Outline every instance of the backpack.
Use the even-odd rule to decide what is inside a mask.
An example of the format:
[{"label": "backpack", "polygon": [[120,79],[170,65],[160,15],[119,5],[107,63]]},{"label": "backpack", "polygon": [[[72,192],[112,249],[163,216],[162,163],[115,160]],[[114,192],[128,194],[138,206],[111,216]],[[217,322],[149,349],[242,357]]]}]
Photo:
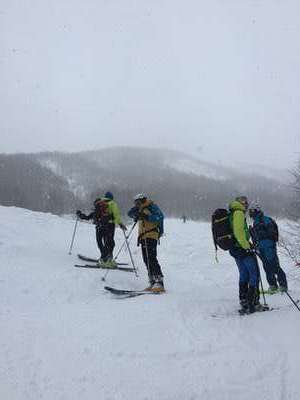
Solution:
[{"label": "backpack", "polygon": [[235,239],[232,230],[230,220],[230,215],[231,215],[229,211],[225,209],[216,209],[212,216],[212,230],[213,238],[216,250],[216,252],[218,247],[223,250],[227,251],[233,248],[235,244]]},{"label": "backpack", "polygon": [[95,209],[94,219],[96,224],[100,224],[103,225],[109,223],[111,217],[109,209],[109,201],[111,200],[103,199],[96,199],[94,203]]},{"label": "backpack", "polygon": [[279,232],[277,223],[271,218],[270,217],[270,222],[267,226],[267,229],[271,238],[276,242],[280,241],[279,240]]},{"label": "backpack", "polygon": [[148,206],[149,211],[157,216],[157,227],[159,235],[159,239],[164,233],[164,214],[156,204],[153,203]]}]

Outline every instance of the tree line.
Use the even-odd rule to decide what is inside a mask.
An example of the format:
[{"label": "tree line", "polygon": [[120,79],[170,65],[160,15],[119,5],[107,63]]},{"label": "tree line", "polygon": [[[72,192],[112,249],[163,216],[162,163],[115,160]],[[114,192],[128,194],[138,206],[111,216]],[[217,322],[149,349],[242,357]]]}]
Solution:
[{"label": "tree line", "polygon": [[[167,165],[162,156],[163,152],[155,151],[140,151],[128,152],[111,150],[110,152],[76,153],[72,154],[58,153],[25,154],[9,155],[0,155],[0,204],[8,206],[16,206],[38,211],[51,212],[57,214],[73,213],[77,208],[89,210],[95,198],[100,196],[107,191],[112,191],[121,207],[123,214],[131,207],[133,197],[136,193],[144,192],[161,206],[167,216],[172,217],[180,217],[184,215],[193,220],[209,220],[214,209],[226,206],[233,197],[245,193],[249,198],[262,204],[269,214],[280,217],[287,217],[293,198],[289,185],[261,176],[247,176],[235,173],[225,179],[216,179],[205,176],[184,172]],[[174,154],[174,163],[178,154]]]}]

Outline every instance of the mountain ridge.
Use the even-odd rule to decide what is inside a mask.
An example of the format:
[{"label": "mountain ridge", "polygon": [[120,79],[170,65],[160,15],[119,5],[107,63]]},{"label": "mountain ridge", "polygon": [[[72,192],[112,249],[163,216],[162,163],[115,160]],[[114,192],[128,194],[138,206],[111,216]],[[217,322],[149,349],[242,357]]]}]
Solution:
[{"label": "mountain ridge", "polygon": [[[274,178],[266,177],[255,172],[240,168],[225,167],[209,162],[201,160],[194,156],[176,150],[129,147],[118,146],[105,149],[84,151],[75,153],[53,152],[46,152],[21,155],[0,155],[2,170],[5,174],[4,160],[10,159],[12,165],[18,160],[21,169],[20,159],[30,161],[31,168],[51,180],[59,180],[61,189],[65,194],[64,205],[57,211],[53,205],[51,212],[72,212],[75,207],[89,207],[93,197],[101,195],[107,190],[111,190],[115,193],[116,197],[126,208],[131,205],[133,195],[137,192],[146,192],[163,206],[169,216],[179,216],[185,213],[194,219],[208,219],[212,209],[227,203],[232,197],[241,193],[246,193],[255,201],[261,202],[273,213],[284,216],[290,197],[289,186],[283,183],[278,174],[274,172]],[[21,205],[11,199],[11,205]],[[15,191],[22,190],[19,184]],[[30,182],[29,173],[26,179]],[[10,170],[5,170],[8,176]],[[27,172],[25,167],[23,174]]]}]

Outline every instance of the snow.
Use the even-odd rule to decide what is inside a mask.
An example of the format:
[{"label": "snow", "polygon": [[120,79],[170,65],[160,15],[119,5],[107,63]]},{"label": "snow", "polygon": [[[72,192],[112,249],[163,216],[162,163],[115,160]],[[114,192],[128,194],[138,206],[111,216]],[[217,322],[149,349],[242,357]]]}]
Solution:
[{"label": "snow", "polygon": [[[215,264],[209,224],[166,220],[166,234],[159,249],[159,256],[165,276],[167,294],[156,296],[145,296],[119,300],[103,290],[103,271],[74,268],[77,252],[92,256],[97,255],[93,226],[84,222],[79,225],[72,256],[67,255],[74,225],[74,220],[15,208],[0,207],[0,257],[1,269],[0,284],[1,302],[0,323],[1,329],[0,398],[6,400],[99,400],[184,400],[252,400],[256,398],[267,400],[297,400],[300,392],[299,369],[300,355],[299,344],[300,315],[283,294],[267,297],[269,304],[282,306],[281,310],[240,317],[232,312],[237,308],[237,269],[232,259],[225,253],[219,254],[220,264]],[[123,288],[143,288],[146,283],[146,275],[134,237],[131,243],[140,277],[136,278],[133,274],[110,270],[106,284]],[[291,294],[299,299],[299,277],[287,260],[281,259],[288,274]],[[117,246],[121,244],[122,236],[118,229]],[[128,255],[124,252],[119,260],[128,261]]]}]

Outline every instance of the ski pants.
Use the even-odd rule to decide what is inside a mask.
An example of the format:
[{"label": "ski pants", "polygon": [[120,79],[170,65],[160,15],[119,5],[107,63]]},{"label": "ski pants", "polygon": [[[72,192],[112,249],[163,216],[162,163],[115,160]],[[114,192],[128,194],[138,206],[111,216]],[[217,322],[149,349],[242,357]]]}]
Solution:
[{"label": "ski pants", "polygon": [[143,260],[147,268],[149,279],[150,284],[153,284],[156,279],[160,280],[164,277],[162,273],[161,268],[157,259],[157,249],[158,241],[154,239],[151,239],[147,238],[140,241],[142,252]]},{"label": "ski pants", "polygon": [[108,259],[113,257],[113,252],[115,245],[114,237],[115,231],[115,224],[109,223],[108,224],[102,225],[97,225],[96,228],[96,236],[97,244],[101,254],[101,257],[103,261],[107,261]]},{"label": "ski pants", "polygon": [[278,287],[278,283],[282,287],[287,288],[287,281],[285,272],[282,270],[277,253],[276,244],[272,242],[272,244],[261,246],[259,246],[259,254],[262,261],[264,270],[266,274],[266,278],[270,286]]},{"label": "ski pants", "polygon": [[259,283],[259,276],[257,260],[255,255],[249,255],[243,258],[236,258],[235,260],[239,270],[239,283],[246,283],[253,287],[258,287]]},{"label": "ski pants", "polygon": [[259,284],[260,276],[258,262],[255,254],[248,254],[244,251],[239,249],[236,251],[230,251],[230,253],[234,258],[238,268],[239,272],[239,297],[242,305],[245,301],[252,303],[259,303]]}]

